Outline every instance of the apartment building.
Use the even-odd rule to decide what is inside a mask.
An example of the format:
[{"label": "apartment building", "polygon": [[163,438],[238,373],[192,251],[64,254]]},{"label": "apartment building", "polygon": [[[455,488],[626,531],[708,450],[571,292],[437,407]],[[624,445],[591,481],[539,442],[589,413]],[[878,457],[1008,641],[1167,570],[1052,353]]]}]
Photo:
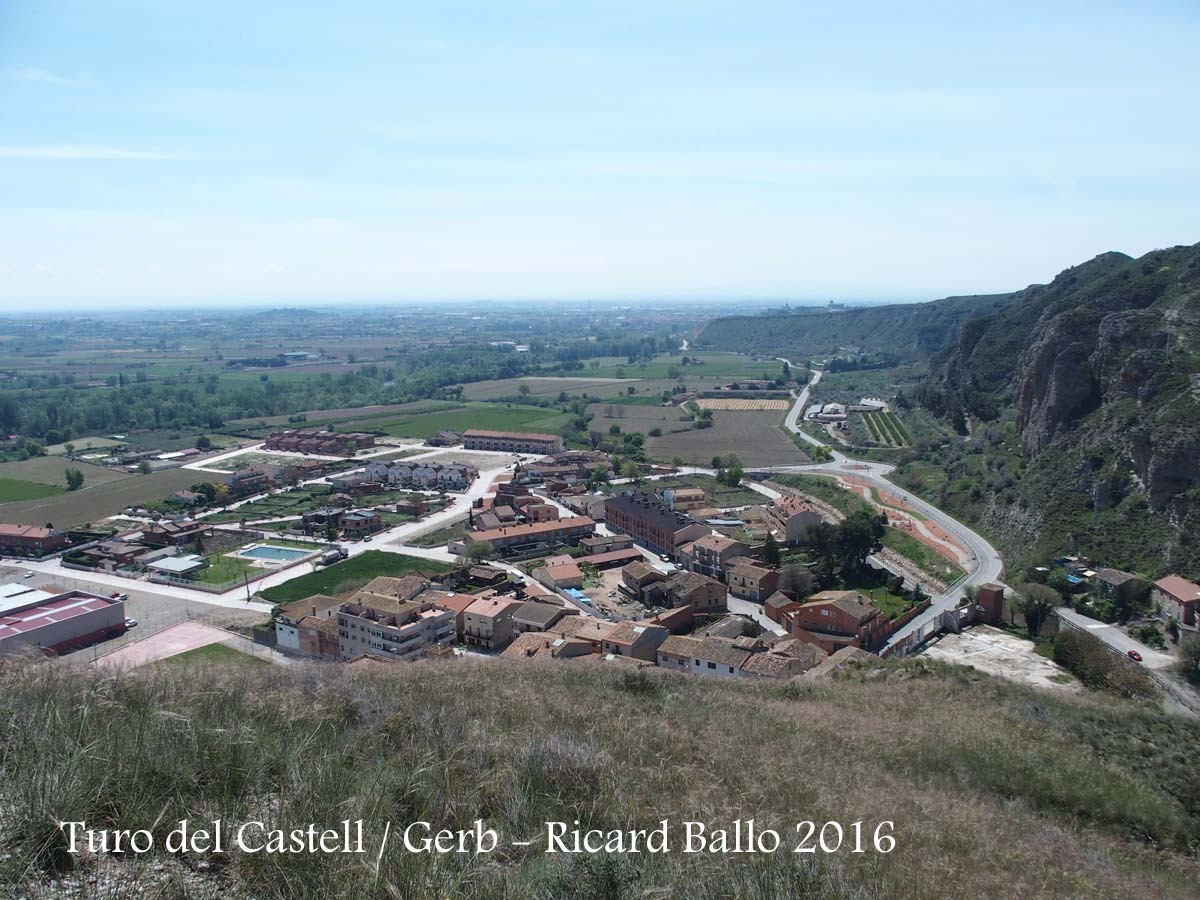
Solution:
[{"label": "apartment building", "polygon": [[463,449],[529,454],[549,454],[561,451],[563,447],[562,437],[556,435],[537,433],[509,432],[471,429],[462,433]]},{"label": "apartment building", "polygon": [[734,558],[741,558],[750,552],[749,545],[723,535],[709,533],[685,545],[681,553],[686,551],[685,562],[690,570],[711,578],[721,579],[724,575],[727,566]]},{"label": "apartment building", "polygon": [[702,537],[712,531],[709,527],[699,523],[684,513],[673,510],[656,495],[647,491],[620,492],[605,501],[606,520],[610,531],[626,533],[643,547],[661,555],[674,556],[679,545]]},{"label": "apartment building", "polygon": [[447,543],[449,551],[456,553],[464,552],[466,544],[472,541],[489,541],[497,552],[513,551],[535,547],[539,545],[573,544],[595,532],[595,522],[587,517],[572,517],[553,521],[518,524],[476,531],[462,537],[453,539]]},{"label": "apartment building", "polygon": [[810,530],[822,521],[821,516],[812,505],[793,497],[780,497],[773,500],[771,504],[765,506],[763,518],[769,530],[773,532],[776,540],[780,543],[792,545],[801,542]]},{"label": "apartment building", "polygon": [[828,654],[847,646],[869,649],[886,634],[886,624],[878,609],[863,595],[855,591],[826,591],[814,595],[796,607],[782,610],[780,614],[781,621],[790,636],[816,644]]},{"label": "apartment building", "polygon": [[779,581],[779,571],[752,559],[738,558],[731,561],[725,570],[726,582],[729,593],[736,597],[761,603],[777,591]]},{"label": "apartment building", "polygon": [[361,591],[340,607],[337,613],[340,657],[345,661],[368,654],[396,661],[419,659],[432,647],[452,645],[456,637],[454,612],[439,607],[431,602],[420,602]]},{"label": "apartment building", "polygon": [[276,646],[282,650],[301,653],[300,622],[306,618],[315,618],[329,620],[336,620],[337,610],[344,602],[332,596],[318,594],[304,599],[281,605],[277,610],[275,620]]}]

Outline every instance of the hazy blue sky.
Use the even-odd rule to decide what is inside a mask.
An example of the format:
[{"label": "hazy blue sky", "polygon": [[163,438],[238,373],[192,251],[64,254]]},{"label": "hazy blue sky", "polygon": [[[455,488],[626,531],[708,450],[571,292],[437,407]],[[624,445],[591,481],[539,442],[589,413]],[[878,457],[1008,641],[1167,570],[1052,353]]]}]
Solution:
[{"label": "hazy blue sky", "polygon": [[525,2],[139,2],[0,1],[0,304],[23,309],[52,299],[154,302],[181,299],[586,297],[922,298],[1020,287],[1110,248],[1132,253],[1200,240],[1200,5],[1195,0],[987,2]]}]

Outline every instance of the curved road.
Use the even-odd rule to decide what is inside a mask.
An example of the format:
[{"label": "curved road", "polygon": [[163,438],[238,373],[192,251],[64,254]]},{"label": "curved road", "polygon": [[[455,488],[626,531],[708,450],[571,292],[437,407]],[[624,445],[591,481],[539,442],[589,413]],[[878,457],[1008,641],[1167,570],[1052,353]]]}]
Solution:
[{"label": "curved road", "polygon": [[[945,592],[934,596],[928,609],[892,635],[883,647],[883,652],[915,646],[934,634],[941,614],[956,607],[966,587],[999,581],[1003,570],[1003,562],[999,553],[986,539],[943,511],[892,483],[886,477],[896,467],[885,463],[855,460],[830,447],[833,458],[831,462],[806,465],[769,467],[751,470],[761,472],[791,472],[828,475],[851,475],[896,494],[906,503],[937,523],[966,547],[973,557],[973,566],[965,577],[953,585]],[[798,395],[784,422],[787,429],[812,445],[828,446],[800,430],[800,422],[812,388],[819,383],[822,372],[814,369],[811,380]],[[779,359],[794,367],[790,360]]]}]

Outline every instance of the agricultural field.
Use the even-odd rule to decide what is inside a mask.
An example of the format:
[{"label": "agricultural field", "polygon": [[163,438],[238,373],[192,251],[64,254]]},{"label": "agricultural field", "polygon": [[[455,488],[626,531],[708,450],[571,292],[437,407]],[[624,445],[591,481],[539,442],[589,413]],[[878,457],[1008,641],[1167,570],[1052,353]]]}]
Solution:
[{"label": "agricultural field", "polygon": [[741,411],[769,411],[773,410],[784,411],[788,410],[792,404],[788,400],[779,399],[696,398],[695,403],[703,409]]},{"label": "agricultural field", "polygon": [[852,414],[852,418],[860,415],[873,443],[883,446],[898,447],[908,446],[911,442],[911,436],[899,416],[890,411],[883,412]]},{"label": "agricultural field", "polygon": [[277,495],[273,494],[226,511],[216,513],[206,518],[209,522],[219,523],[254,520],[287,516],[299,516],[317,507],[324,505],[332,490],[326,485],[314,485],[308,487],[296,488]]},{"label": "agricultural field", "polygon": [[123,445],[124,441],[101,437],[81,437],[72,441],[51,445],[46,448],[46,454],[52,456],[68,454],[67,445],[71,445],[77,455],[91,451],[104,450]]},{"label": "agricultural field", "polygon": [[66,487],[66,470],[70,468],[78,468],[84,477],[84,490],[91,486],[100,485],[136,477],[127,472],[116,470],[79,460],[70,460],[64,457],[50,457],[42,456],[25,460],[0,463],[0,478],[31,482],[56,487]]},{"label": "agricultural field", "polygon": [[381,430],[394,437],[411,438],[426,438],[448,429],[462,431],[470,428],[555,433],[569,420],[567,415],[556,410],[524,405],[480,402],[470,402],[437,412],[418,412],[384,417],[371,423],[372,430]]},{"label": "agricultural field", "polygon": [[780,427],[784,417],[783,411],[750,412],[746,411],[720,411],[714,414],[712,427],[647,438],[645,445],[647,454],[656,460],[669,461],[679,455],[686,464],[704,466],[709,465],[713,456],[734,453],[740,457],[746,467],[801,464],[810,460]]},{"label": "agricultural field", "polygon": [[0,504],[17,501],[36,499],[59,494],[65,492],[65,488],[9,478],[0,477]]},{"label": "agricultural field", "polygon": [[3,504],[0,508],[0,520],[22,524],[43,525],[49,522],[58,527],[74,527],[87,523],[97,523],[102,519],[118,514],[127,507],[161,500],[173,491],[185,489],[203,479],[204,473],[178,468],[171,468],[144,475],[123,476],[107,483],[88,485],[77,491],[40,498]]},{"label": "agricultural field", "polygon": [[588,405],[587,412],[593,417],[589,425],[589,430],[607,434],[613,425],[617,425],[623,433],[641,433],[648,436],[651,429],[659,428],[664,436],[673,432],[691,429],[691,416],[679,407],[647,406],[618,403],[596,403]]},{"label": "agricultural field", "polygon": [[462,385],[464,397],[470,400],[493,400],[498,398],[519,396],[521,386],[528,387],[530,396],[557,398],[562,391],[571,396],[583,395],[604,397],[624,392],[626,381],[613,377],[603,378],[535,376],[476,382]]},{"label": "agricultural field", "polygon": [[270,603],[285,603],[319,594],[338,596],[353,592],[377,576],[399,577],[408,574],[436,575],[450,570],[452,566],[437,561],[377,550],[370,550],[351,558],[262,591],[260,595]]},{"label": "agricultural field", "polygon": [[[780,373],[782,364],[774,359],[753,359],[747,355],[729,352],[706,351],[690,352],[659,356],[648,363],[629,364],[627,360],[617,357],[604,357],[589,361],[584,374],[588,377],[610,377],[632,379],[673,379],[681,376],[689,381],[695,378],[718,379],[774,377]],[[687,366],[681,365],[684,356],[695,362]]]},{"label": "agricultural field", "polygon": [[304,421],[291,421],[296,417],[287,415],[233,420],[227,423],[226,427],[235,431],[263,426],[271,428],[302,428],[319,424],[325,426],[331,424],[348,426],[342,430],[354,430],[349,427],[357,423],[368,429],[371,420],[383,417],[421,412],[432,412],[455,408],[456,404],[433,400],[424,400],[407,403],[341,408],[309,411],[299,414],[304,417]]}]

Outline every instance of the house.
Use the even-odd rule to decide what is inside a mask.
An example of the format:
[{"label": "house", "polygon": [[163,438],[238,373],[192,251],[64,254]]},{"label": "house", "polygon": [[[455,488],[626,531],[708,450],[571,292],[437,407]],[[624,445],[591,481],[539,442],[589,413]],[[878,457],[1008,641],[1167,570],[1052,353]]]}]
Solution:
[{"label": "house", "polygon": [[682,487],[663,490],[663,498],[670,509],[678,511],[687,511],[703,507],[707,504],[705,491],[701,488],[695,487]]},{"label": "house", "polygon": [[267,473],[256,468],[235,472],[228,475],[225,482],[230,496],[241,497],[268,490],[274,483]]},{"label": "house", "polygon": [[331,528],[339,532],[345,510],[337,506],[330,505],[313,509],[302,515],[302,528],[305,533],[311,535],[325,535]]},{"label": "house", "polygon": [[616,625],[611,623],[588,616],[579,615],[562,618],[550,628],[548,632],[567,639],[575,639],[587,641],[593,648],[593,652],[600,653],[603,641]]},{"label": "house", "polygon": [[146,567],[153,575],[161,576],[167,579],[176,578],[187,578],[195,574],[209,565],[208,561],[199,555],[191,554],[165,556],[146,563]]},{"label": "house", "polygon": [[[344,602],[332,596],[318,594],[301,600],[279,606],[276,611],[275,620],[276,648],[297,653],[302,653],[299,625],[304,618],[335,620],[337,610]],[[334,633],[336,646],[336,627]]]},{"label": "house", "polygon": [[351,600],[341,606],[337,613],[340,658],[347,660],[370,654],[393,661],[406,661],[423,657],[431,648],[452,645],[455,639],[455,621],[452,613],[429,602],[418,602],[371,592],[364,589],[352,596]]},{"label": "house", "polygon": [[691,671],[701,674],[723,677],[737,677],[742,666],[751,656],[750,650],[741,644],[742,638],[731,639],[718,637],[706,637],[698,641],[699,646],[693,654]]},{"label": "house", "polygon": [[368,509],[346,511],[341,518],[341,533],[347,538],[353,540],[362,538],[383,530],[383,523],[381,517],[376,511]]},{"label": "house", "polygon": [[870,649],[886,631],[886,623],[878,610],[866,597],[855,591],[827,591],[814,595],[794,609],[785,610],[781,615],[781,621],[790,636],[814,643],[828,654],[847,646]]},{"label": "house", "polygon": [[680,671],[692,671],[692,659],[701,647],[703,642],[695,638],[672,634],[665,639],[658,649],[656,659],[657,665],[665,669]]},{"label": "house", "polygon": [[464,616],[463,642],[469,645],[490,649],[502,649],[511,642],[516,632],[512,620],[517,609],[522,605],[522,601],[498,596],[478,598],[466,610]]},{"label": "house", "polygon": [[508,432],[471,429],[463,432],[462,441],[465,449],[470,450],[498,451],[511,453],[542,454],[554,453],[564,448],[561,436],[538,433]]},{"label": "house", "polygon": [[1166,617],[1175,619],[1180,625],[1192,627],[1198,624],[1197,610],[1200,609],[1200,585],[1190,582],[1175,573],[1156,581],[1151,592],[1151,597],[1154,604]]},{"label": "house", "polygon": [[558,507],[548,503],[533,503],[525,505],[523,511],[527,522],[539,522],[554,521],[558,519],[560,514]]},{"label": "house", "polygon": [[565,555],[557,555],[546,558],[543,566],[538,567],[533,573],[536,580],[554,590],[560,590],[568,588],[582,589],[584,577],[580,567],[572,557]]},{"label": "house", "polygon": [[1093,579],[1098,594],[1105,599],[1125,604],[1132,604],[1145,599],[1148,591],[1148,585],[1134,574],[1110,568],[1099,568],[1095,571]]},{"label": "house", "polygon": [[474,467],[461,463],[444,464],[426,461],[396,460],[392,461],[372,460],[364,468],[364,478],[378,482],[389,490],[406,489],[449,491],[465,491],[479,475]]},{"label": "house", "polygon": [[589,656],[594,652],[591,642],[581,639],[563,637],[553,634],[546,634],[535,632],[527,632],[518,635],[510,645],[500,654],[500,658],[521,660],[538,659],[568,659]]},{"label": "house", "polygon": [[188,490],[178,490],[171,493],[168,497],[168,501],[173,501],[186,506],[203,506],[206,502],[207,498],[202,494]]},{"label": "house", "polygon": [[669,637],[669,632],[665,627],[648,623],[627,621],[616,624],[601,641],[601,653],[655,662],[658,647]]},{"label": "house", "polygon": [[416,599],[423,601],[428,600],[440,608],[450,611],[453,615],[455,624],[455,633],[458,641],[462,643],[464,632],[466,610],[479,598],[470,594],[461,594],[453,592],[431,591],[424,591]]},{"label": "house", "polygon": [[645,602],[647,588],[655,584],[660,584],[666,581],[668,575],[639,559],[622,567],[620,590],[635,600]]},{"label": "house", "polygon": [[452,430],[441,430],[436,434],[426,439],[426,444],[430,446],[447,447],[457,446],[462,440],[462,436],[460,432]]},{"label": "house", "polygon": [[147,525],[142,529],[140,542],[152,547],[176,547],[193,543],[211,530],[209,526],[188,519],[167,520]]},{"label": "house", "polygon": [[361,433],[321,431],[314,429],[276,431],[268,435],[265,442],[265,447],[270,450],[337,456],[354,456],[358,450],[373,447],[375,443],[374,435]]},{"label": "house", "polygon": [[333,661],[340,659],[340,637],[336,617],[306,616],[298,622],[296,628],[298,634],[299,654],[316,660]]},{"label": "house", "polygon": [[777,542],[792,545],[801,542],[812,528],[821,523],[822,519],[818,511],[810,504],[796,498],[787,496],[777,498],[763,508],[763,519],[768,528],[773,534]]},{"label": "house", "polygon": [[690,606],[696,615],[709,615],[724,611],[727,604],[727,589],[721,582],[695,572],[679,571],[668,577],[663,585],[668,603],[670,607]]},{"label": "house", "polygon": [[607,535],[596,535],[583,539],[579,543],[587,555],[597,555],[617,551],[632,549],[634,542],[632,537],[624,534],[618,535],[605,534]]},{"label": "house", "polygon": [[782,623],[782,615],[784,611],[794,606],[800,606],[792,598],[779,591],[774,591],[764,602],[764,613],[770,620],[778,623]]},{"label": "house", "polygon": [[550,603],[526,601],[517,608],[512,616],[513,628],[517,633],[549,631],[554,624],[567,615],[578,615],[577,610]]},{"label": "house", "polygon": [[709,533],[689,543],[690,555],[685,561],[690,570],[711,578],[721,579],[729,562],[735,558],[744,556],[749,553],[750,548],[744,543],[722,535]]},{"label": "house", "polygon": [[726,581],[730,595],[757,602],[762,602],[777,591],[779,580],[779,571],[754,560],[742,557],[732,560],[726,569]]},{"label": "house", "polygon": [[67,549],[70,543],[68,533],[49,526],[43,527],[2,523],[0,527],[0,552],[8,554],[27,556],[41,556]]},{"label": "house", "polygon": [[606,520],[610,530],[622,532],[631,536],[635,542],[660,555],[673,556],[678,546],[711,533],[711,528],[693,520],[688,514],[673,510],[654,494],[645,491],[619,493],[605,500]]}]

